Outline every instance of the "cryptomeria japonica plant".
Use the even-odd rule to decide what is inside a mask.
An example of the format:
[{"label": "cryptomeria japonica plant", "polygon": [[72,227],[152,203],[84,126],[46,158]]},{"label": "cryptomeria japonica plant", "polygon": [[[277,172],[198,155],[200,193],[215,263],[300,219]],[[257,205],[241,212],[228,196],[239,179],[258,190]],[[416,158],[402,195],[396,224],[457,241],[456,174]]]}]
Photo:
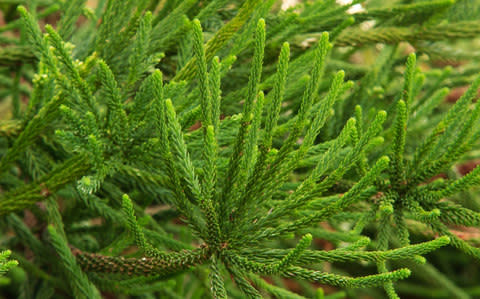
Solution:
[{"label": "cryptomeria japonica plant", "polygon": [[[13,1],[0,5],[8,22],[0,31],[11,33],[0,40],[6,47],[0,51],[0,84],[7,87],[1,96],[7,107],[0,125],[1,246],[0,263],[4,295],[26,298],[90,298],[135,296],[149,298],[362,298],[398,298],[413,293],[422,298],[474,298],[480,294],[479,248],[480,202],[474,187],[480,183],[480,166],[462,174],[457,166],[479,158],[480,106],[476,101],[480,80],[476,54],[465,49],[480,32],[480,23],[460,8],[477,9],[476,1],[394,1],[386,7],[374,1],[355,1],[345,6],[332,1],[302,1],[290,9],[282,10],[280,1],[193,1],[99,1],[93,9],[78,1]],[[468,86],[452,105],[443,100],[459,86]],[[38,21],[58,11],[60,15],[41,26]],[[434,68],[440,62],[454,66]],[[466,278],[457,279],[455,270]]]}]

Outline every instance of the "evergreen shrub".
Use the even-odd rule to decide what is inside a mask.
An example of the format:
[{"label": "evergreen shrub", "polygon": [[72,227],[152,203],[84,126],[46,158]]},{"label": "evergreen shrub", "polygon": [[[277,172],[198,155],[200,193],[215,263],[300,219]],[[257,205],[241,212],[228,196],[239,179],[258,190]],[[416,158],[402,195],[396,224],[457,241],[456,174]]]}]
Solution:
[{"label": "evergreen shrub", "polygon": [[102,0],[96,1],[0,0],[0,7],[5,24],[0,26],[0,233],[0,295],[9,298],[480,298],[480,198],[477,187],[480,183],[479,151],[480,107],[476,100],[480,84],[477,39],[480,33],[479,4],[473,0],[393,1],[301,1],[288,9],[278,0]]}]

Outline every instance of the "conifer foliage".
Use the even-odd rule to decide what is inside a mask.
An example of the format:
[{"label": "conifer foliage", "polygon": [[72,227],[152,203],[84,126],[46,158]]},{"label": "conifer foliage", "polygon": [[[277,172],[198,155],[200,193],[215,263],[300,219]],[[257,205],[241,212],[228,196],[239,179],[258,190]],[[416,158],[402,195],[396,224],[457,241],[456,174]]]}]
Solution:
[{"label": "conifer foliage", "polygon": [[[0,249],[1,293],[22,298],[99,298],[110,296],[135,296],[146,298],[360,298],[366,294],[373,298],[400,298],[412,293],[425,298],[475,298],[480,296],[480,237],[465,237],[466,232],[480,233],[480,166],[461,174],[457,165],[479,158],[480,104],[476,101],[480,83],[478,56],[470,46],[480,34],[480,21],[465,11],[479,8],[477,1],[453,0],[414,1],[355,1],[344,6],[334,1],[303,1],[283,11],[281,1],[114,0],[98,1],[93,8],[83,1],[0,1],[6,24],[0,27],[0,44],[0,94],[2,117],[0,124]],[[459,87],[470,86],[453,105],[443,100]],[[456,269],[469,278],[458,279]],[[435,67],[441,63],[460,67]],[[418,53],[405,55],[412,47]]]}]

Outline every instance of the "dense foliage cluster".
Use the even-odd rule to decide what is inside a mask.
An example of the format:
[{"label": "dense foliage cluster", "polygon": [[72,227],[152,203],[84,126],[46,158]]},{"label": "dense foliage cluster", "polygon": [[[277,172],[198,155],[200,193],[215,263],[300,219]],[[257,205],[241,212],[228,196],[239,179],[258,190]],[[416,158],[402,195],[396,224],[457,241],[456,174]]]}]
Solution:
[{"label": "dense foliage cluster", "polygon": [[4,298],[171,298],[408,298],[478,298],[480,294],[480,197],[474,188],[480,184],[480,167],[474,167],[480,155],[480,104],[476,101],[480,83],[476,36],[480,36],[479,3],[474,0],[394,1],[300,1],[288,9],[278,0],[135,0],[64,1],[48,0],[0,0],[0,8],[6,24],[0,26],[0,233],[0,291]]}]

